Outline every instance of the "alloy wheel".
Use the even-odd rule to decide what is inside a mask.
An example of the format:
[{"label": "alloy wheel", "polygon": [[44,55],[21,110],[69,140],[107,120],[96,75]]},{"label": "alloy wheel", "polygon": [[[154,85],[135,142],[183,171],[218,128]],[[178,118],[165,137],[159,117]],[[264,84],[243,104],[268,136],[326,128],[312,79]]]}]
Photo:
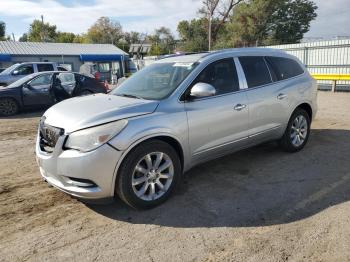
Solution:
[{"label": "alloy wheel", "polygon": [[291,127],[291,132],[290,136],[291,142],[295,147],[297,147],[301,146],[304,142],[307,136],[308,128],[308,126],[306,118],[302,115],[298,115],[294,120]]},{"label": "alloy wheel", "polygon": [[9,116],[17,113],[18,109],[16,102],[11,99],[6,99],[0,99],[0,114],[2,115]]},{"label": "alloy wheel", "polygon": [[167,192],[171,185],[173,180],[174,172],[174,165],[170,157],[166,154],[162,152],[152,152],[142,157],[135,167],[133,173],[131,182],[133,190],[137,197],[143,200],[148,201],[152,201],[157,199],[163,196]]}]

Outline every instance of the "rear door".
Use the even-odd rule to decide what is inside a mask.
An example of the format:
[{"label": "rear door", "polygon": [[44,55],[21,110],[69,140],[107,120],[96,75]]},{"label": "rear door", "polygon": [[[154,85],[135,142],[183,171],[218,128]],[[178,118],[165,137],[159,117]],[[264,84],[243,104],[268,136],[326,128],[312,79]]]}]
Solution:
[{"label": "rear door", "polygon": [[34,78],[25,85],[22,88],[23,100],[23,104],[26,106],[39,106],[48,105],[53,103],[53,100],[51,95],[50,90],[52,83],[52,75],[54,74],[43,74]]},{"label": "rear door", "polygon": [[239,81],[235,64],[233,58],[227,58],[215,62],[208,65],[198,76],[191,85],[188,91],[191,89],[193,85],[199,82],[208,83],[215,87],[216,91],[216,95],[208,97],[185,101],[185,109],[187,114],[189,130],[189,138],[193,162],[201,162],[207,159],[214,158],[240,148],[247,142],[248,132],[248,111],[246,93],[240,91]]},{"label": "rear door", "polygon": [[248,88],[247,93],[249,108],[249,136],[253,142],[263,140],[278,138],[283,133],[285,121],[288,114],[288,100],[285,87],[274,81],[264,57],[262,56],[246,56],[242,57],[238,57],[244,72]]},{"label": "rear door", "polygon": [[74,73],[64,72],[57,74],[57,77],[59,80],[60,87],[71,97],[76,87],[76,82]]}]

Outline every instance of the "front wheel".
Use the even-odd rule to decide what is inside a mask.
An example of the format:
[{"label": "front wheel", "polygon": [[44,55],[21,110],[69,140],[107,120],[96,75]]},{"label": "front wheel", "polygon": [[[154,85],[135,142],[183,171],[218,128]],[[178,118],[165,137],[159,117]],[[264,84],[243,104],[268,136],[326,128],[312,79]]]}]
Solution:
[{"label": "front wheel", "polygon": [[162,141],[154,140],[142,143],[129,153],[124,160],[119,169],[116,187],[116,192],[122,200],[132,207],[143,209],[155,207],[167,200],[178,183],[181,173],[181,166],[178,154],[170,145]]},{"label": "front wheel", "polygon": [[280,141],[280,144],[283,149],[288,152],[296,152],[302,149],[306,144],[308,140],[310,132],[310,122],[311,124],[310,118],[306,111],[298,107],[293,113],[290,119],[287,127],[283,136]]},{"label": "front wheel", "polygon": [[0,101],[0,115],[5,116],[11,116],[17,114],[19,111],[19,107],[17,103],[14,99],[10,98],[1,98]]}]

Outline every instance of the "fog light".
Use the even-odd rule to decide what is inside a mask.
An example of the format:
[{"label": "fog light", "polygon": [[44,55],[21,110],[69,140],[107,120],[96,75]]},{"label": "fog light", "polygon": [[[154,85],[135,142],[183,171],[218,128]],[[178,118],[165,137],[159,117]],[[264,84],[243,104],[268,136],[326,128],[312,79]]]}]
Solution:
[{"label": "fog light", "polygon": [[82,179],[78,178],[68,177],[70,179],[66,181],[67,183],[68,184],[79,187],[97,187],[97,186],[93,181],[86,179]]}]

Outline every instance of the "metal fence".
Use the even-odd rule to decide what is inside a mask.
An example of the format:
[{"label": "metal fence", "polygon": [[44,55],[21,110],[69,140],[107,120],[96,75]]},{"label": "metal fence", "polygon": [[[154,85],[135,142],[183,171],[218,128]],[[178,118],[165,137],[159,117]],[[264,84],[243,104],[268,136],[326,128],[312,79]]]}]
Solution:
[{"label": "metal fence", "polygon": [[[344,40],[337,40],[313,42],[294,44],[271,46],[268,47],[281,49],[299,58],[306,66],[311,74],[350,74],[350,39],[346,39]],[[337,91],[350,91],[350,81],[337,81]],[[332,87],[332,81],[328,80],[318,80],[319,89],[326,90],[330,90]]]}]

